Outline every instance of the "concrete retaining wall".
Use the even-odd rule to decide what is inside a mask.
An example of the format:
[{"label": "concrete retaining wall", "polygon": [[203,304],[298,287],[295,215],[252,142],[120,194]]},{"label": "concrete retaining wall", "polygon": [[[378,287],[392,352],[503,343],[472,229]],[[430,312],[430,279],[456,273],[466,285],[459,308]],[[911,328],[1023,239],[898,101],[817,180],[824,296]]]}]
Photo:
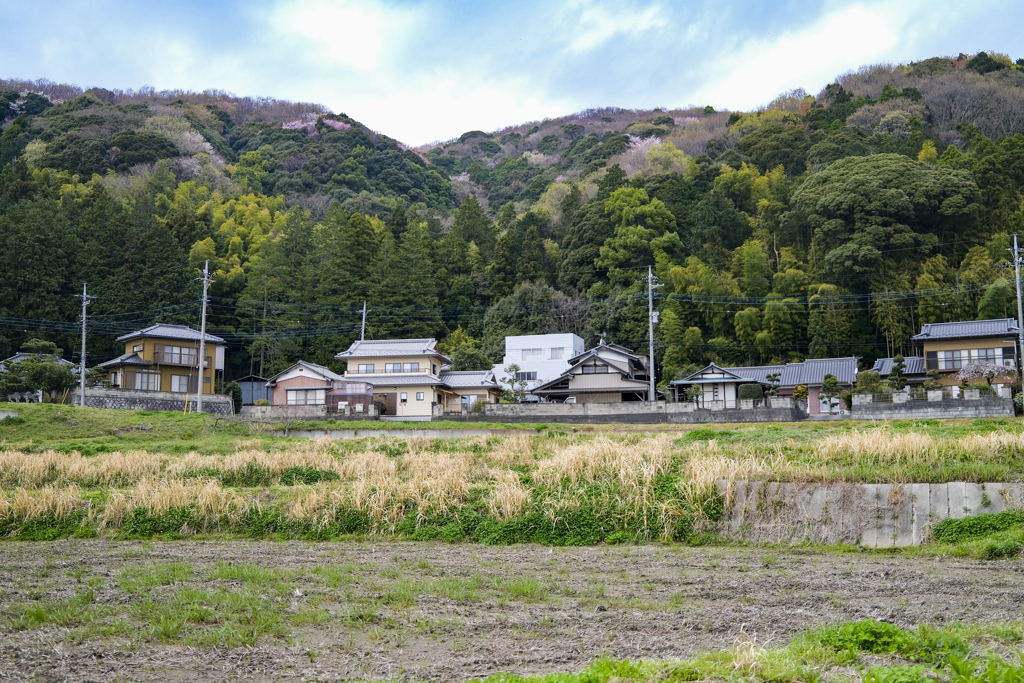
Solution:
[{"label": "concrete retaining wall", "polygon": [[243,406],[241,413],[242,417],[258,420],[285,420],[289,419],[300,420],[375,420],[379,419],[376,405],[366,405],[364,412],[357,412],[349,408],[342,412],[335,412],[329,413],[326,405],[295,405]]},{"label": "concrete retaining wall", "polygon": [[801,542],[858,544],[874,548],[884,548],[918,545],[928,540],[931,526],[944,519],[1024,508],[1024,484],[954,482],[941,484],[800,484],[765,482],[719,482],[718,488],[727,498],[726,509],[719,531],[728,537],[759,542]]},{"label": "concrete retaining wall", "polygon": [[[86,388],[86,407],[124,410],[173,411],[182,412],[186,411],[186,395],[179,393],[95,388]],[[203,395],[203,412],[220,415],[234,415],[234,408],[231,396],[213,394]],[[79,390],[76,388],[70,392],[66,402],[71,405],[79,405]],[[188,411],[196,411],[197,404],[193,395],[188,395]]]},{"label": "concrete retaining wall", "polygon": [[794,407],[791,399],[776,399],[773,408],[732,409],[722,410],[696,409],[692,403],[654,402],[583,403],[573,404],[551,403],[487,404],[482,413],[447,414],[433,419],[472,422],[543,423],[591,424],[621,423],[634,424],[686,424],[752,422],[786,422],[804,419],[804,412]]},{"label": "concrete retaining wall", "polygon": [[[430,438],[447,438],[489,436],[495,434],[516,434],[515,430],[466,429],[380,429],[340,430],[336,429],[314,430],[290,430],[287,436],[303,438],[316,438],[327,437],[337,439],[355,439],[385,437],[411,438],[415,437]],[[283,431],[272,432],[277,436],[285,436]]]},{"label": "concrete retaining wall", "polygon": [[17,418],[19,415],[18,411],[0,410],[0,420],[4,419],[8,417],[12,418]]},{"label": "concrete retaining wall", "polygon": [[972,400],[956,399],[937,401],[910,401],[903,403],[872,403],[856,404],[851,418],[870,420],[912,419],[936,419],[1014,417],[1013,403],[1011,399],[991,397]]}]

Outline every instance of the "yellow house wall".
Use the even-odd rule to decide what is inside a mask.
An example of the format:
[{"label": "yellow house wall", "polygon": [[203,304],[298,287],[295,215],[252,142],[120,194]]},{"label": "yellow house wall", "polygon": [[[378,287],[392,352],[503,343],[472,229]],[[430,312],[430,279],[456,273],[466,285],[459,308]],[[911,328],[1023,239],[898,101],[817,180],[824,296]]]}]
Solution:
[{"label": "yellow house wall", "polygon": [[[396,394],[396,416],[403,417],[419,417],[432,415],[432,402],[438,400],[438,391],[432,385],[411,385],[391,387],[379,383],[374,385],[374,395]],[[407,393],[408,401],[405,405],[400,402],[401,393]],[[421,391],[424,395],[423,400],[416,400],[416,393]]]},{"label": "yellow house wall", "polygon": [[[128,341],[125,345],[125,354],[137,353],[144,359],[156,363],[156,348],[158,344],[165,346],[179,346],[183,348],[194,348],[198,354],[198,343],[188,341],[144,338]],[[190,372],[194,376],[198,368],[181,365],[168,365],[160,364],[159,367],[141,368],[147,370],[159,369],[160,375],[160,391],[171,391],[171,375],[189,376]],[[202,391],[205,395],[213,393],[213,386],[216,361],[217,345],[207,344],[204,348],[204,355],[210,358],[210,367],[203,370],[204,381]],[[138,351],[134,351],[137,346],[143,347]],[[113,372],[109,378],[113,380]]]},{"label": "yellow house wall", "polygon": [[[393,374],[385,372],[385,364],[408,363],[420,363],[419,374],[430,375],[436,378],[441,368],[441,360],[435,357],[425,356],[415,356],[411,357],[400,357],[353,359],[347,362],[345,376],[352,378],[355,382],[359,377],[358,366],[362,364],[374,364],[374,374]],[[400,373],[405,376],[417,373]],[[434,365],[437,369],[437,373],[433,372]]]},{"label": "yellow house wall", "polygon": [[[1015,346],[1015,342],[1008,340],[1006,336],[966,340],[930,341],[923,342],[923,347],[921,355],[925,357],[927,371],[927,353],[942,351],[970,351],[974,349],[1005,348]],[[956,378],[957,370],[940,370],[940,375],[937,381],[944,386],[958,386],[959,382]],[[992,384],[1013,382],[1013,377],[1007,376],[1002,376],[992,380]]]}]

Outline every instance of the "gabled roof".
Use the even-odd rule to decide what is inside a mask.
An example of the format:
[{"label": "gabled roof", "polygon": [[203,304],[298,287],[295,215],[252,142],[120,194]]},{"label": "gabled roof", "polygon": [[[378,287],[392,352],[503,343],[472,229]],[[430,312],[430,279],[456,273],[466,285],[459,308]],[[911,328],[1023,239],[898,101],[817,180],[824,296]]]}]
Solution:
[{"label": "gabled roof", "polygon": [[595,358],[600,360],[611,367],[624,374],[628,374],[628,369],[623,367],[610,358],[601,357],[599,347],[595,347],[577,356],[570,360],[570,370],[581,365],[587,360],[591,358]]},{"label": "gabled roof", "polygon": [[279,378],[298,367],[304,368],[327,379],[334,380],[342,380],[345,378],[324,366],[301,360],[290,367],[267,380],[268,384],[274,383]]},{"label": "gabled roof", "polygon": [[[919,356],[910,356],[905,358],[905,364],[904,375],[909,376],[921,375],[922,376],[926,375],[924,358]],[[884,377],[890,375],[894,359],[892,358],[884,358],[876,360],[872,370],[878,372],[880,376]]]},{"label": "gabled roof", "polygon": [[1000,319],[927,324],[923,325],[921,333],[910,338],[914,341],[921,341],[977,338],[1005,336],[1012,338],[1018,334],[1018,328],[1017,321],[1012,318]]},{"label": "gabled roof", "polygon": [[432,338],[423,338],[421,339],[374,340],[364,340],[356,341],[345,351],[339,353],[334,357],[339,360],[418,356],[427,355],[436,356],[446,361],[451,362],[449,358],[439,352],[436,339]]},{"label": "gabled roof", "polygon": [[767,366],[753,366],[728,368],[733,372],[737,373],[754,381],[763,384],[769,384],[767,377],[770,374],[780,374],[779,380],[781,383],[781,376],[785,368],[785,365],[769,365]]},{"label": "gabled roof", "polygon": [[[681,380],[675,380],[670,384],[683,384],[705,382],[709,383],[718,382],[748,382],[753,380],[740,373],[745,368],[733,368],[729,369],[723,368],[712,362],[707,366]],[[709,371],[718,374],[724,374],[725,377],[706,378],[702,376]]]},{"label": "gabled roof", "polygon": [[136,353],[124,354],[114,359],[99,364],[98,367],[105,368],[127,366],[137,366],[144,367],[153,365],[153,363],[142,358]]},{"label": "gabled roof", "polygon": [[472,388],[483,387],[496,389],[499,388],[494,379],[493,371],[488,370],[483,371],[446,371],[441,373],[440,378],[446,386],[453,388]]},{"label": "gabled roof", "polygon": [[857,359],[853,357],[846,358],[812,359],[805,360],[801,363],[791,363],[786,365],[780,381],[781,387],[793,387],[801,385],[821,385],[826,374],[833,374],[841,384],[852,384],[856,381],[857,367]]},{"label": "gabled roof", "polygon": [[[124,335],[116,339],[117,343],[143,337],[177,340],[199,341],[201,337],[200,332],[184,325],[155,324],[147,328]],[[206,332],[205,342],[224,343],[224,339]]]},{"label": "gabled roof", "polygon": [[588,356],[598,352],[602,349],[609,349],[621,354],[625,355],[631,359],[643,363],[644,359],[634,353],[631,349],[612,343],[607,343],[602,340],[598,345],[571,358],[567,362],[572,365]]}]

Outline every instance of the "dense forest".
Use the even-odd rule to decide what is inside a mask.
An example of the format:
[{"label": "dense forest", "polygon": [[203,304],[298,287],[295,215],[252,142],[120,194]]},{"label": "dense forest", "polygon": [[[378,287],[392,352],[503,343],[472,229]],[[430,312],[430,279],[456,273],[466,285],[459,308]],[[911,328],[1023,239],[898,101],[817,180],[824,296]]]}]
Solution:
[{"label": "dense forest", "polygon": [[1013,316],[1016,296],[1007,249],[1024,223],[1024,60],[984,52],[899,65],[869,66],[842,76],[816,95],[789,91],[758,111],[596,109],[492,132],[470,131],[456,139],[415,149],[319,105],[237,97],[221,92],[113,91],[36,81],[0,80],[0,359],[37,336],[77,350],[81,284],[89,283],[89,365],[118,355],[117,335],[157,322],[197,324],[201,289],[195,278],[206,260],[214,272],[208,329],[230,342],[227,377],[276,372],[300,358],[339,368],[332,358],[358,335],[365,300],[368,337],[437,337],[462,370],[501,361],[505,335],[567,331],[643,350],[648,342],[646,274],[651,265],[656,276],[656,356],[662,381],[710,360],[729,365],[855,355],[865,364],[900,351],[922,323]]}]

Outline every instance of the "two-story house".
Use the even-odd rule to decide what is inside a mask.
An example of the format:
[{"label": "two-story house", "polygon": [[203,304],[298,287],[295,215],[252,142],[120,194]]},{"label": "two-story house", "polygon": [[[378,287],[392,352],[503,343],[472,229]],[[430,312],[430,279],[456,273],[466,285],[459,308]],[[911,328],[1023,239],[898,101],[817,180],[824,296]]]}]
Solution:
[{"label": "two-story house", "polygon": [[506,378],[508,366],[515,364],[519,369],[516,373],[516,380],[526,382],[527,400],[538,400],[532,393],[532,389],[548,382],[562,375],[569,367],[569,360],[578,356],[584,352],[584,340],[575,334],[567,333],[554,334],[509,336],[505,337],[505,353],[502,363],[491,368],[496,378]]},{"label": "two-story house", "polygon": [[988,363],[1008,367],[1007,375],[995,378],[991,383],[995,386],[1011,382],[1018,366],[1016,348],[1019,331],[1017,322],[1014,318],[988,320],[924,324],[920,333],[911,337],[911,341],[921,350],[920,356],[924,358],[924,371],[937,370],[939,374],[938,382],[949,387],[954,396],[958,394],[957,372],[970,363]]},{"label": "two-story house", "polygon": [[[200,332],[183,325],[156,324],[147,328],[124,335],[115,341],[125,342],[125,354],[98,365],[108,372],[111,386],[126,390],[157,391],[194,394],[199,393],[200,381],[199,352]],[[222,338],[206,333],[202,369],[202,394],[213,394],[215,372],[224,370],[226,343]]]},{"label": "two-story house", "polygon": [[602,339],[597,346],[568,360],[569,368],[561,375],[534,388],[533,394],[545,400],[570,403],[603,403],[647,400],[650,390],[645,359],[634,354],[630,349],[614,344],[608,344]]},{"label": "two-story house", "polygon": [[497,402],[500,390],[489,371],[473,372],[452,372],[448,370],[451,360],[439,351],[437,340],[425,339],[382,340],[364,340],[353,342],[349,349],[336,355],[335,359],[347,362],[345,379],[354,382],[364,382],[372,385],[374,396],[383,399],[386,417],[413,420],[430,420],[434,405],[441,405],[451,411],[463,404],[471,405],[477,401]]}]

